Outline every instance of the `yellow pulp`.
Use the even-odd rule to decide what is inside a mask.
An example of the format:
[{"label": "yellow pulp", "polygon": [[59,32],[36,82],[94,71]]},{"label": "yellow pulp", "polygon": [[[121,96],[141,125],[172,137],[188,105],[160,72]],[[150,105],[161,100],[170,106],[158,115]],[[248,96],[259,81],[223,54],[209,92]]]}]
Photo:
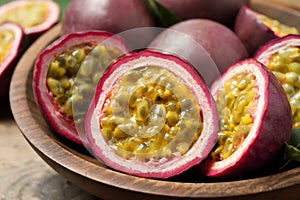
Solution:
[{"label": "yellow pulp", "polygon": [[126,73],[116,85],[112,91],[106,102],[102,117],[100,121],[102,132],[107,141],[116,152],[121,156],[128,159],[136,158],[144,161],[166,159],[170,159],[175,155],[183,155],[190,149],[192,145],[198,138],[202,130],[202,119],[200,115],[200,108],[196,98],[192,91],[177,77],[171,72],[162,68],[153,66],[132,70]]},{"label": "yellow pulp", "polygon": [[43,23],[47,18],[48,11],[48,7],[42,2],[35,2],[37,1],[32,2],[32,4],[29,0],[28,2],[29,3],[24,6],[17,7],[13,8],[12,9],[7,11],[4,15],[0,16],[0,23],[2,23],[8,21],[13,22],[18,24],[24,28],[28,28],[36,26]]},{"label": "yellow pulp", "polygon": [[298,30],[294,27],[285,25],[280,22],[279,21],[268,17],[264,15],[258,15],[258,17],[265,25],[269,27],[276,33],[281,37],[285,36],[289,34],[298,34]]},{"label": "yellow pulp", "polygon": [[218,95],[217,100],[217,106],[219,114],[221,131],[218,139],[218,143],[215,149],[211,154],[212,158],[218,161],[225,159],[232,155],[244,140],[247,136],[251,129],[253,125],[253,118],[251,113],[253,112],[253,103],[255,99],[255,77],[250,74],[240,74],[228,81],[224,84],[224,88]]},{"label": "yellow pulp", "polygon": [[300,128],[300,51],[299,47],[287,47],[287,48],[279,51],[271,56],[267,64],[266,64],[269,69],[271,69],[277,78],[281,83],[287,95],[292,109],[293,119],[294,128]]},{"label": "yellow pulp", "polygon": [[93,89],[98,82],[107,66],[122,54],[119,49],[112,47],[107,47],[100,44],[96,46],[86,44],[84,47],[77,47],[68,52],[63,52],[52,61],[48,69],[47,80],[47,85],[55,100],[62,114],[67,117],[73,118],[73,105],[76,105],[76,109],[81,109],[76,111],[78,115],[80,112],[85,113],[86,109],[84,105],[89,105],[88,98],[93,96]]},{"label": "yellow pulp", "polygon": [[12,45],[15,37],[13,32],[9,30],[3,30],[1,31],[0,32],[0,64],[4,61],[10,51]]}]

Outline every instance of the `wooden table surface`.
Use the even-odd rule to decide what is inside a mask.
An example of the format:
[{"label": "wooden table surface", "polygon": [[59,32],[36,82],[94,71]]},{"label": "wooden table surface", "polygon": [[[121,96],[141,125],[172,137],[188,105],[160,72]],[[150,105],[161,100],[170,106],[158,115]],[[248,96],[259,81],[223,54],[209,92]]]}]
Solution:
[{"label": "wooden table surface", "polygon": [[[92,196],[71,183],[57,173],[51,168],[36,154],[23,137],[14,120],[11,112],[8,100],[2,100],[0,103],[0,200],[70,200],[96,200],[97,198]],[[300,10],[299,0],[252,0],[255,1],[260,1],[280,4],[282,3],[287,6]]]},{"label": "wooden table surface", "polygon": [[13,118],[9,105],[8,100],[0,101],[0,200],[77,200],[95,200],[97,199],[71,183],[57,173],[51,168],[37,155],[24,138]]}]

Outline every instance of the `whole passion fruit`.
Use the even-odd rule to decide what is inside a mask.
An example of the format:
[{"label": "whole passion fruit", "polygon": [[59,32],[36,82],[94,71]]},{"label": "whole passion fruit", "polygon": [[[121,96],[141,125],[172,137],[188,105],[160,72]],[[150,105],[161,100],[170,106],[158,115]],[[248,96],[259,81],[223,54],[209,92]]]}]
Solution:
[{"label": "whole passion fruit", "polygon": [[259,170],[267,166],[277,159],[280,151],[284,143],[289,141],[291,135],[292,125],[292,118],[290,105],[283,89],[276,78],[273,73],[262,64],[253,59],[247,59],[230,67],[212,86],[211,91],[216,101],[220,120],[219,121],[221,130],[219,134],[218,142],[208,158],[201,168],[206,175],[212,177],[234,178],[243,176],[246,177],[252,175]]},{"label": "whole passion fruit", "polygon": [[[66,35],[56,40],[41,52],[37,59],[34,67],[33,80],[33,89],[36,101],[50,126],[58,133],[68,139],[80,144],[86,144],[80,136],[75,123],[83,123],[85,116],[85,105],[89,105],[91,99],[88,99],[89,96],[93,96],[94,88],[97,84],[107,66],[119,57],[127,53],[127,48],[122,39],[107,32],[99,31],[89,31],[85,32],[78,32]],[[74,112],[76,112],[76,121],[74,121]],[[73,109],[75,104],[77,109]]]},{"label": "whole passion fruit", "polygon": [[0,82],[1,86],[0,95],[0,99],[4,98],[8,94],[8,90],[11,77],[17,60],[19,56],[22,49],[22,43],[24,34],[22,28],[19,26],[13,23],[4,23],[0,25]]},{"label": "whole passion fruit", "polygon": [[293,128],[300,128],[300,35],[289,35],[284,37],[273,40],[262,46],[255,56],[256,59],[266,65],[275,75],[280,82],[285,91],[290,103],[292,109],[293,121]]},{"label": "whole passion fruit", "polygon": [[205,18],[214,20],[219,22],[228,26],[232,26],[234,24],[235,18],[239,10],[243,5],[248,5],[250,0],[237,0],[225,1],[221,2],[218,0],[186,0],[182,1],[174,0],[156,0],[160,3],[171,10],[181,18],[184,20],[188,19],[197,18]]},{"label": "whole passion fruit", "polygon": [[243,6],[239,12],[235,22],[234,31],[244,44],[247,49],[251,55],[262,45],[271,40],[276,38],[285,36],[289,34],[297,34],[298,30],[294,27],[286,25],[282,23],[277,20],[262,14],[258,12],[247,6]]},{"label": "whole passion fruit", "polygon": [[86,133],[90,143],[91,149],[97,158],[113,169],[133,175],[144,177],[165,179],[179,174],[200,163],[209,153],[215,143],[218,130],[218,117],[214,101],[208,89],[202,79],[190,64],[174,56],[146,50],[138,53],[123,57],[109,67],[108,71],[103,75],[87,115],[85,123]]},{"label": "whole passion fruit", "polygon": [[116,0],[71,0],[65,12],[63,21],[62,26],[62,34],[67,34],[75,31],[96,30],[102,30],[107,31],[113,33],[119,33],[128,30],[141,27],[151,27],[155,25],[153,20],[150,14],[141,0],[128,0],[124,1]]},{"label": "whole passion fruit", "polygon": [[232,64],[249,56],[248,53],[241,41],[235,34],[235,33],[225,26],[212,20],[202,19],[190,19],[177,23],[164,31],[155,38],[148,47],[149,49],[166,53],[174,54],[190,62],[195,67],[205,80],[205,82],[209,85]]},{"label": "whole passion fruit", "polygon": [[0,24],[7,21],[16,23],[20,25],[24,30],[25,34],[33,38],[37,37],[37,36],[46,31],[58,22],[59,18],[60,10],[58,4],[53,1],[47,0],[20,0],[16,1],[12,1],[1,6],[0,9]]}]

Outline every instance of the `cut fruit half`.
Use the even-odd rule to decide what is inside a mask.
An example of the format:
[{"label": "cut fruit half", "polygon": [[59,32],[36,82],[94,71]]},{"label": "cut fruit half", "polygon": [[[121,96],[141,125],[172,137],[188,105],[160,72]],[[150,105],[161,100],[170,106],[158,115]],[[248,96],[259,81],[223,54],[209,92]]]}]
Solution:
[{"label": "cut fruit half", "polygon": [[54,130],[65,137],[80,144],[85,144],[84,137],[80,137],[80,130],[77,130],[83,123],[88,106],[93,95],[94,89],[106,68],[119,57],[129,52],[122,39],[107,32],[99,31],[88,31],[69,34],[56,40],[43,50],[37,59],[34,67],[33,82],[33,89],[36,101],[43,112],[46,119]]},{"label": "cut fruit half", "polygon": [[276,159],[284,143],[289,141],[291,135],[292,123],[291,109],[284,91],[274,75],[265,66],[253,59],[247,59],[232,66],[223,74],[221,78],[214,83],[211,90],[217,104],[220,120],[220,131],[218,141],[210,156],[201,168],[202,172],[211,177],[228,177],[232,178],[253,175],[258,171],[269,165]]},{"label": "cut fruit half", "polygon": [[59,19],[60,9],[57,3],[53,1],[49,0],[19,0],[17,1],[12,1],[1,6],[0,7],[0,23],[7,22],[13,22],[20,25],[23,28],[26,35],[36,36],[50,29],[53,25],[57,23]]},{"label": "cut fruit half", "polygon": [[90,143],[91,149],[97,158],[111,168],[130,174],[143,177],[165,179],[179,174],[198,164],[205,159],[214,145],[218,130],[217,114],[215,104],[209,91],[202,79],[192,66],[175,56],[152,52],[147,50],[120,59],[110,67],[101,80],[86,118],[86,133]]},{"label": "cut fruit half", "polygon": [[248,51],[252,55],[257,51],[259,47],[263,45],[267,42],[271,40],[276,38],[285,36],[289,34],[298,34],[298,30],[295,27],[283,24],[283,23],[277,20],[258,12],[247,6],[243,6],[239,12],[238,16],[237,16],[234,28],[235,32],[244,44]]},{"label": "cut fruit half", "polygon": [[256,59],[266,65],[275,75],[280,82],[285,91],[290,103],[292,109],[293,119],[293,128],[300,128],[300,35],[290,35],[288,36],[276,39],[262,46],[255,56]]},{"label": "cut fruit half", "polygon": [[0,25],[0,82],[1,86],[0,95],[0,99],[1,99],[8,94],[8,90],[11,77],[17,60],[22,50],[22,43],[24,34],[22,28],[19,26],[13,23],[5,23]]}]

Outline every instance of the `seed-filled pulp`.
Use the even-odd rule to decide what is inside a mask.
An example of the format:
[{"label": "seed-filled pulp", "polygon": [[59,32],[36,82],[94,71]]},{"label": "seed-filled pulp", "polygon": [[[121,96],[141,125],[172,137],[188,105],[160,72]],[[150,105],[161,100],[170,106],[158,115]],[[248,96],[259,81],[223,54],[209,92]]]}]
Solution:
[{"label": "seed-filled pulp", "polygon": [[271,69],[277,78],[281,83],[287,95],[292,109],[293,121],[294,128],[300,128],[300,51],[299,47],[288,47],[281,50],[271,56],[267,64],[266,63],[267,67]]},{"label": "seed-filled pulp", "polygon": [[203,127],[200,112],[200,107],[194,94],[181,80],[170,71],[160,67],[154,66],[147,66],[130,70],[123,75],[108,94],[100,121],[102,133],[110,146],[121,156],[127,159],[138,159],[144,161],[165,161],[170,159],[174,156],[183,155],[190,149],[201,133]]},{"label": "seed-filled pulp", "polygon": [[7,21],[14,22],[20,25],[24,28],[29,28],[43,23],[47,18],[48,12],[48,8],[45,2],[41,2],[33,1],[32,2],[28,1],[27,5],[16,7],[11,9],[7,12],[5,12],[5,15],[0,16],[0,24]]},{"label": "seed-filled pulp", "polygon": [[1,30],[0,33],[0,65],[3,62],[8,55],[8,53],[9,53],[14,40],[15,36],[13,32],[9,30]]},{"label": "seed-filled pulp", "polygon": [[218,140],[218,142],[214,150],[211,154],[212,158],[218,161],[225,159],[232,155],[241,144],[247,136],[251,129],[253,125],[253,117],[251,113],[253,113],[255,96],[255,75],[249,74],[241,73],[232,78],[224,83],[224,88],[220,92],[216,100],[218,112],[219,114],[221,131]]},{"label": "seed-filled pulp", "polygon": [[273,31],[279,35],[281,37],[285,36],[289,34],[298,34],[298,30],[294,27],[285,25],[281,23],[277,20],[270,18],[264,15],[258,15],[258,19],[259,19],[267,26]]},{"label": "seed-filled pulp", "polygon": [[69,118],[73,118],[73,104],[76,104],[76,111],[80,119],[80,112],[84,115],[90,100],[88,97],[92,97],[94,91],[93,89],[97,84],[107,66],[122,54],[119,49],[112,47],[107,47],[100,44],[96,46],[91,44],[83,47],[75,47],[71,50],[63,52],[54,59],[50,64],[47,76],[47,85],[55,101],[63,115]]}]

